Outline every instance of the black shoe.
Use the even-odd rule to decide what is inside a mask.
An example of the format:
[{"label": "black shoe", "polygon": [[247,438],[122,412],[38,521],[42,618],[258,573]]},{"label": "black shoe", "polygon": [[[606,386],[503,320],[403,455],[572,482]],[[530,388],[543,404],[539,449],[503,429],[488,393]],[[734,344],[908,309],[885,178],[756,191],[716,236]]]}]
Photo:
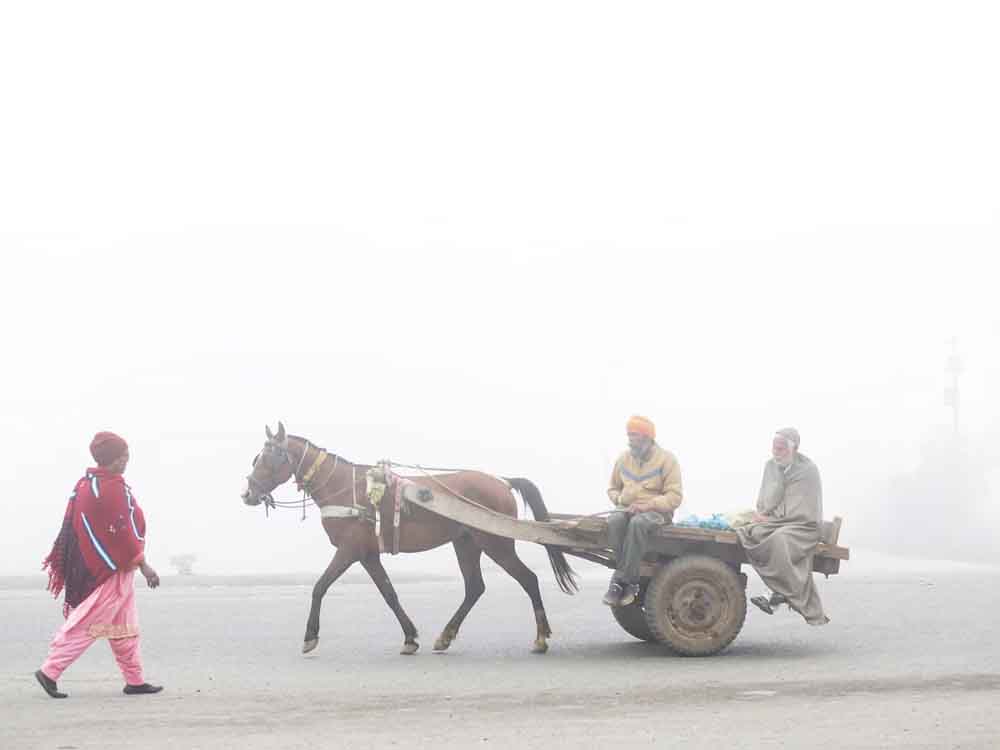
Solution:
[{"label": "black shoe", "polygon": [[622,597],[624,592],[622,586],[613,580],[603,598],[603,604],[614,607],[620,606]]},{"label": "black shoe", "polygon": [[34,673],[36,679],[50,697],[58,699],[63,699],[69,696],[65,693],[61,692],[57,690],[57,683],[46,675],[40,670],[39,670]]},{"label": "black shoe", "polygon": [[772,593],[769,599],[769,602],[772,608],[777,607],[782,604],[788,604],[788,598],[782,594],[778,593]]},{"label": "black shoe", "polygon": [[127,695],[154,694],[163,690],[163,686],[157,686],[147,683],[143,683],[139,685],[126,685],[123,689],[123,693]]},{"label": "black shoe", "polygon": [[769,600],[762,596],[751,597],[750,602],[769,615],[773,615],[774,611]]},{"label": "black shoe", "polygon": [[628,606],[637,600],[639,593],[639,584],[628,584],[624,586],[623,593],[617,606]]}]

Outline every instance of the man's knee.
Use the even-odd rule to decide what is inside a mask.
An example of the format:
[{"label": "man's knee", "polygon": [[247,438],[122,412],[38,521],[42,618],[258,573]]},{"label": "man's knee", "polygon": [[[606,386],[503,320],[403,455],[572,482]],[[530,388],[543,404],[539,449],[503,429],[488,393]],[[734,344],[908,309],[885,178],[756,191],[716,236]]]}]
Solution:
[{"label": "man's knee", "polygon": [[608,528],[610,533],[623,533],[629,525],[630,519],[629,514],[619,511],[613,511],[608,517]]},{"label": "man's knee", "polygon": [[629,525],[629,535],[633,537],[645,539],[656,531],[660,526],[664,525],[664,520],[662,516],[656,513],[648,512],[634,516]]},{"label": "man's knee", "polygon": [[636,515],[632,522],[640,529],[648,531],[664,525],[665,519],[661,513],[651,511]]}]

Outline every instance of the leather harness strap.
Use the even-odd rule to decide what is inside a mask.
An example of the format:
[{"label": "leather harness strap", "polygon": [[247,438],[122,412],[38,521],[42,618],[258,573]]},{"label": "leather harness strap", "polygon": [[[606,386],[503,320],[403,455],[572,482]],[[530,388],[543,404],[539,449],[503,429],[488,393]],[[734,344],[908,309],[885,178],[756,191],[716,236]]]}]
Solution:
[{"label": "leather harness strap", "polygon": [[[306,440],[302,455],[293,473],[296,478],[306,462],[309,449],[314,447],[317,452],[308,468],[297,483],[300,489],[315,501],[315,495],[332,480],[339,464],[339,457],[335,453],[333,468],[319,486],[311,489],[310,484],[317,477],[329,454]],[[402,491],[407,480],[390,471],[391,462],[384,462],[385,484],[393,487],[393,534],[391,551],[392,555],[399,554],[401,515],[403,502]],[[320,506],[320,518],[341,519],[365,517],[364,508],[358,503],[356,466],[351,463],[351,484],[352,506],[332,505]],[[381,506],[372,501],[374,528],[380,553],[386,552],[381,532]]]},{"label": "leather harness strap", "polygon": [[[312,464],[303,477],[300,483],[303,487],[308,487],[309,483],[316,472],[326,459],[327,455],[326,451],[318,448],[318,452]],[[302,457],[305,458],[305,452]],[[306,449],[308,451],[308,445]]]}]

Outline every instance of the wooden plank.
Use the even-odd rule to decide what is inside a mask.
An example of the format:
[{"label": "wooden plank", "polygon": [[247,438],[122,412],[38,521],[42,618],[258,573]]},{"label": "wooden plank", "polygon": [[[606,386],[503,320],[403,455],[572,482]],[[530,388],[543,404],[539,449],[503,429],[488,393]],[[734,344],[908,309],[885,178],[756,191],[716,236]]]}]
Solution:
[{"label": "wooden plank", "polygon": [[850,552],[849,548],[824,544],[821,544],[817,546],[816,555],[822,557],[830,558],[838,560],[850,560]]},{"label": "wooden plank", "polygon": [[[659,530],[658,535],[663,540],[683,540],[712,541],[719,544],[734,545],[739,546],[739,540],[735,531],[727,531],[665,525]],[[818,544],[816,556],[845,560],[849,560],[849,549],[828,544]]]},{"label": "wooden plank", "polygon": [[842,518],[836,515],[831,522],[824,522],[824,527],[829,523],[829,529],[828,533],[824,534],[822,541],[827,544],[832,545],[837,545],[842,525]]},{"label": "wooden plank", "polygon": [[[404,488],[404,498],[418,506],[472,528],[499,536],[529,542],[586,550],[608,550],[606,519],[592,516],[553,515],[554,520],[546,522],[516,519],[464,500],[448,493],[412,484]],[[746,558],[736,532],[666,525],[658,531],[655,547],[661,554],[672,556],[694,552],[706,554],[734,562],[745,562]],[[821,544],[817,548],[816,557],[837,560],[849,560],[849,549]]]},{"label": "wooden plank", "polygon": [[604,550],[607,546],[599,542],[585,539],[550,523],[516,519],[480,506],[474,505],[450,494],[411,484],[404,488],[403,497],[418,506],[472,528],[499,536],[542,544],[547,544],[584,549]]}]

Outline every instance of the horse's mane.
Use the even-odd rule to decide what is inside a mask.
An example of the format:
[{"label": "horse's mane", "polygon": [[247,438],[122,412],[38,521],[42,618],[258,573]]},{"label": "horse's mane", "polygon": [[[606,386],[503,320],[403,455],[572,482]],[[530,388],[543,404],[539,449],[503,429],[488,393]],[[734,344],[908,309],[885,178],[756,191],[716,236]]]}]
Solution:
[{"label": "horse's mane", "polygon": [[299,435],[294,435],[289,433],[287,436],[288,439],[295,439],[300,441],[319,450],[323,451],[332,457],[336,457],[341,462],[356,466],[360,468],[363,464],[357,464],[348,460],[342,455],[326,449],[307,438]]}]

